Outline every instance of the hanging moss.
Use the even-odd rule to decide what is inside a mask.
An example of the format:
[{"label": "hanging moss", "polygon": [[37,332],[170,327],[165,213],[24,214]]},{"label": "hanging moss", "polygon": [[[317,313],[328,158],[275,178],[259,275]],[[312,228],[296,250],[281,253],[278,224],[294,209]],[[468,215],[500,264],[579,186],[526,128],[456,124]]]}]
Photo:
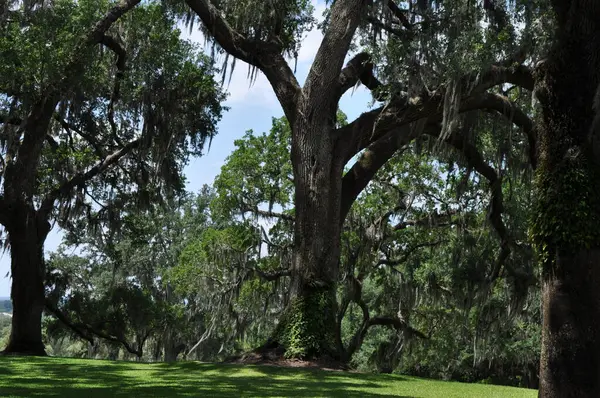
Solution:
[{"label": "hanging moss", "polygon": [[293,299],[275,332],[274,339],[285,348],[285,357],[305,359],[327,355],[337,358],[335,333],[336,327],[335,304],[335,295],[328,290],[310,291],[312,292]]}]

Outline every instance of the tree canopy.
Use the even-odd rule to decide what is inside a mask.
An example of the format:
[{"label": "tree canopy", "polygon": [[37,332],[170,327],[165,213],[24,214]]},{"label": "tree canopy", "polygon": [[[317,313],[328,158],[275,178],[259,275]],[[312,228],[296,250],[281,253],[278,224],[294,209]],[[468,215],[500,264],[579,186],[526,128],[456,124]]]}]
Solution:
[{"label": "tree canopy", "polygon": [[[600,383],[587,383],[597,375],[600,333],[593,320],[600,316],[597,221],[600,216],[596,135],[600,125],[595,114],[600,91],[598,30],[600,7],[586,1],[390,1],[337,0],[328,3],[322,23],[323,38],[303,85],[297,79],[293,63],[306,33],[317,23],[309,1],[268,1],[192,0],[142,4],[138,1],[74,3],[62,0],[49,7],[25,3],[2,8],[0,51],[9,58],[0,85],[0,108],[5,140],[0,221],[7,231],[12,260],[14,317],[7,352],[43,352],[40,318],[44,302],[44,277],[48,274],[49,309],[77,335],[93,343],[99,336],[142,358],[144,344],[151,340],[171,360],[219,342],[215,357],[260,346],[254,355],[368,364],[386,372],[399,367],[409,372],[469,379],[486,378],[485,366],[517,383],[536,384],[539,373],[542,397],[598,396]],[[223,82],[240,60],[249,64],[249,79],[265,74],[285,114],[262,136],[249,131],[236,144],[214,184],[193,200],[182,195],[182,167],[214,134],[224,97],[213,76],[219,71]],[[55,255],[45,271],[41,248],[53,220],[71,232],[65,243],[92,250],[86,256]],[[349,122],[339,109],[341,98],[359,84],[372,93],[374,106]],[[213,50],[209,58],[179,37],[178,23],[200,28]],[[113,325],[97,318],[97,309],[108,305]],[[456,354],[460,359],[450,365],[432,359],[432,351],[448,361]],[[222,54],[220,71],[214,65]]]}]

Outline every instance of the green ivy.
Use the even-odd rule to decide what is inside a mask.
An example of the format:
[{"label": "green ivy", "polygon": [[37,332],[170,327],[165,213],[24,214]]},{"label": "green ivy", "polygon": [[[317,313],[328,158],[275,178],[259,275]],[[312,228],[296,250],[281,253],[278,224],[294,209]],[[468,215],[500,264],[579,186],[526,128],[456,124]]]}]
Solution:
[{"label": "green ivy", "polygon": [[537,199],[533,209],[533,217],[530,229],[530,235],[545,270],[550,270],[554,265],[554,259],[557,252],[568,254],[574,253],[583,248],[597,247],[600,242],[600,231],[598,227],[600,220],[600,205],[594,182],[598,180],[599,174],[591,162],[586,162],[581,158],[564,160],[551,169],[545,165],[540,166],[537,172],[535,182]]},{"label": "green ivy", "polygon": [[288,307],[286,315],[275,332],[275,340],[286,348],[285,358],[308,358],[320,354],[335,354],[331,351],[336,345],[334,333],[335,327],[330,323],[335,323],[334,301],[336,297],[328,291],[317,291],[302,297],[295,298]]}]

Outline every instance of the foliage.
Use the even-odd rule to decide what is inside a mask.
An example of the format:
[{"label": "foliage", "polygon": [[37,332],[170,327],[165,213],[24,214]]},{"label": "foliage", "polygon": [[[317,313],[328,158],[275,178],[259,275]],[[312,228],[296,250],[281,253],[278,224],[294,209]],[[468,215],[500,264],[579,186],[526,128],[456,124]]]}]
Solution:
[{"label": "foliage", "polygon": [[[548,165],[544,164],[537,170],[536,181],[536,199],[535,206],[532,210],[532,219],[530,229],[531,238],[536,243],[536,250],[547,272],[554,270],[556,253],[567,254],[574,254],[580,247],[590,248],[595,246],[600,239],[597,227],[600,215],[597,210],[599,204],[600,196],[596,187],[589,183],[598,172],[585,163],[583,159],[577,159],[575,154],[572,158],[566,158],[561,164],[550,169]],[[563,209],[573,209],[569,213]]]},{"label": "foliage", "polygon": [[[141,213],[134,208],[125,214],[121,230],[116,234],[108,231],[107,236],[92,234],[79,236],[85,256],[67,255],[64,248],[51,255],[48,264],[47,294],[56,304],[75,324],[89,325],[92,330],[114,336],[123,341],[134,341],[141,351],[148,337],[161,341],[171,349],[180,344],[191,346],[203,324],[203,312],[193,311],[191,296],[178,296],[179,288],[171,285],[168,277],[170,270],[178,265],[179,257],[189,241],[200,235],[209,222],[207,208],[212,193],[206,188],[199,196],[188,195],[166,208],[156,207],[150,212]],[[52,336],[56,338],[66,331],[57,320],[46,325]]]},{"label": "foliage", "polygon": [[[301,297],[293,299],[275,330],[274,335],[278,342],[287,347],[285,355],[291,358],[311,358],[317,353],[335,346],[335,314],[333,310],[335,306],[334,298],[327,290],[305,298]],[[315,317],[311,314],[324,312],[330,315],[327,317]],[[331,324],[326,324],[322,320],[329,320]]]},{"label": "foliage", "polygon": [[4,301],[0,301],[0,312],[11,313],[12,311],[12,304],[11,300],[2,300]]},{"label": "foliage", "polygon": [[[182,171],[190,156],[200,155],[206,140],[211,140],[216,132],[216,125],[224,108],[220,105],[225,96],[212,77],[216,71],[211,61],[201,53],[196,45],[181,39],[174,17],[158,3],[147,3],[133,9],[110,28],[106,36],[113,41],[80,54],[72,54],[76,42],[103,14],[110,3],[100,0],[78,2],[60,0],[31,12],[20,8],[1,24],[0,52],[4,60],[0,74],[0,121],[3,132],[3,157],[15,152],[20,145],[12,138],[36,101],[62,76],[72,57],[78,57],[83,69],[80,76],[72,72],[72,88],[62,93],[50,124],[36,174],[34,199],[38,204],[58,193],[59,205],[52,215],[62,227],[75,231],[85,228],[95,230],[101,225],[118,226],[118,214],[123,202],[136,200],[140,206],[149,206],[150,201],[159,202],[172,192],[182,192],[184,185]],[[109,164],[99,169],[100,178],[93,179],[97,173],[81,175],[102,163],[112,154],[120,165]]]}]

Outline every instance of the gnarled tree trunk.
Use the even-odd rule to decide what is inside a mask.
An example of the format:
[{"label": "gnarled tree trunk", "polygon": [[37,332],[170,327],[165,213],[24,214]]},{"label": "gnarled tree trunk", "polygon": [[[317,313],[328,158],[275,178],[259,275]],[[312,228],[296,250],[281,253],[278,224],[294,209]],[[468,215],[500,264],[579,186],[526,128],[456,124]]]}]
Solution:
[{"label": "gnarled tree trunk", "polygon": [[5,354],[38,355],[45,357],[46,353],[42,339],[42,314],[44,307],[44,281],[45,271],[43,255],[43,245],[51,225],[45,220],[39,218],[37,212],[29,205],[22,202],[11,207],[12,212],[9,225],[7,226],[11,257],[11,267],[12,285],[11,296],[13,307],[12,327],[9,342],[4,351]]},{"label": "gnarled tree trunk", "polygon": [[163,338],[164,346],[164,362],[176,362],[179,355],[183,352],[185,348],[185,344],[177,344],[175,334],[173,331],[169,329],[165,333]]},{"label": "gnarled tree trunk", "polygon": [[292,145],[295,185],[295,227],[293,263],[291,272],[290,303],[283,316],[273,338],[285,348],[287,356],[305,358],[320,357],[325,355],[338,359],[341,355],[337,333],[337,310],[336,293],[340,255],[340,209],[341,179],[343,164],[335,155],[335,142],[330,123],[312,124],[300,119],[293,129],[303,134],[295,134]]},{"label": "gnarled tree trunk", "polygon": [[595,115],[594,103],[600,78],[600,3],[591,1],[553,1],[558,23],[557,39],[546,61],[537,67],[536,90],[542,106],[542,116],[539,128],[539,162],[537,179],[538,199],[534,224],[535,238],[543,265],[543,328],[539,396],[545,398],[600,397],[600,250],[600,160],[595,135],[599,133]]}]

